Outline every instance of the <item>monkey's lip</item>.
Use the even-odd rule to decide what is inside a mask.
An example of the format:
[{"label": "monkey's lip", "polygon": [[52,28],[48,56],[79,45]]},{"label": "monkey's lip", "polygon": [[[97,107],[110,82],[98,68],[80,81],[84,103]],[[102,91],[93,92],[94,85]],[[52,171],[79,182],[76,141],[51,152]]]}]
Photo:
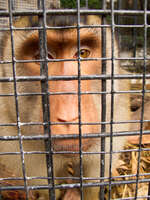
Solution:
[{"label": "monkey's lip", "polygon": [[[53,144],[53,149],[58,152],[59,151],[64,151],[79,152],[80,150],[79,144],[79,140],[77,139],[73,140],[57,140],[53,141],[52,146]],[[85,139],[83,143],[82,141],[81,148],[82,151],[87,151],[89,149],[93,142],[93,139],[92,142],[88,139]]]}]

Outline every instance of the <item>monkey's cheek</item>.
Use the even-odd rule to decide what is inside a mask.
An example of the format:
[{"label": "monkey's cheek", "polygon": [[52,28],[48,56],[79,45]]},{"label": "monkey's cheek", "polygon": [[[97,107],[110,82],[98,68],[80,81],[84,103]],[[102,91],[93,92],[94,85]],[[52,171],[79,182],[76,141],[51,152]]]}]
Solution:
[{"label": "monkey's cheek", "polygon": [[[73,126],[73,125],[69,127],[67,126],[57,126],[53,127],[52,131],[52,135],[61,135],[62,137],[62,134],[66,136],[73,135],[77,136],[76,137],[75,139],[63,139],[53,139],[52,143],[54,151],[68,151],[79,152],[80,148],[79,130],[79,126]],[[88,150],[95,142],[96,140],[97,139],[91,136],[87,138],[83,137],[82,136],[84,136],[84,134],[90,134],[99,133],[97,132],[101,129],[100,128],[99,126],[90,125],[86,126],[82,126],[81,131],[81,144],[82,151],[88,151]]]}]

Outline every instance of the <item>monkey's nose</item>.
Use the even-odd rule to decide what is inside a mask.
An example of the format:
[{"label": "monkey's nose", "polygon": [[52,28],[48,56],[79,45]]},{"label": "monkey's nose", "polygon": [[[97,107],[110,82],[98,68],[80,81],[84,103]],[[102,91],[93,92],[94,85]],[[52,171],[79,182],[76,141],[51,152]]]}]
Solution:
[{"label": "monkey's nose", "polygon": [[72,104],[68,105],[66,104],[62,106],[61,106],[58,113],[57,118],[58,121],[63,122],[73,122],[78,121],[78,110],[76,106]]},{"label": "monkey's nose", "polygon": [[54,96],[56,97],[53,96],[51,100],[50,98],[50,102],[52,102],[51,107],[51,118],[53,121],[60,122],[78,122],[78,100],[77,95],[61,95],[61,97],[58,95]]}]

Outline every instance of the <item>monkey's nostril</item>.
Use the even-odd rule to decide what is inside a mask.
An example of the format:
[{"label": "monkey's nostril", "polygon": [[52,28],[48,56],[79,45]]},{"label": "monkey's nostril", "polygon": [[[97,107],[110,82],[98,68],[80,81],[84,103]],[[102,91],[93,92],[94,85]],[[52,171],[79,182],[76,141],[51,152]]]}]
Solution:
[{"label": "monkey's nostril", "polygon": [[78,122],[78,116],[76,117],[69,117],[69,118],[64,116],[63,117],[59,117],[56,119],[60,122],[65,122],[63,123],[68,122]]}]

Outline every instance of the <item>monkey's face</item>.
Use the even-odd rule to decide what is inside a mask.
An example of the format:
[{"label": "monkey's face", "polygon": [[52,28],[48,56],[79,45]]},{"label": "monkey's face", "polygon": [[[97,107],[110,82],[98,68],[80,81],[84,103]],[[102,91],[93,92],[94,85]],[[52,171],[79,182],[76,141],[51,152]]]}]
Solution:
[{"label": "monkey's face", "polygon": [[[100,125],[95,124],[100,122],[100,112],[98,113],[95,99],[99,98],[98,104],[100,104],[100,95],[90,94],[101,90],[101,81],[87,79],[83,80],[78,79],[79,75],[84,76],[96,75],[101,73],[101,62],[93,58],[101,58],[100,30],[91,30],[86,28],[80,29],[80,49],[78,52],[78,45],[77,30],[75,29],[58,31],[50,30],[47,31],[47,58],[50,59],[47,63],[49,77],[58,76],[56,77],[66,76],[64,77],[70,76],[74,78],[67,80],[50,80],[48,83],[49,100],[50,110],[50,120],[52,124],[50,128],[52,135],[65,135],[76,134],[78,137],[80,132],[82,135],[92,133],[98,133],[100,130]],[[34,96],[27,98],[24,97],[20,98],[20,104],[21,120],[25,122],[35,120],[41,122],[43,121],[42,103],[41,96]],[[16,47],[17,60],[33,60],[40,59],[39,40],[37,31],[28,36],[21,46]],[[40,76],[40,62],[35,62],[33,61],[17,65],[17,76]],[[75,139],[53,139],[53,146],[55,150],[79,150],[79,137]],[[31,82],[26,84],[22,83],[18,84],[18,91],[28,93],[37,92],[41,92],[41,88],[40,83]],[[82,139],[83,146],[83,150],[87,150],[91,146],[95,139],[88,138],[86,139]],[[42,125],[40,129],[34,128],[31,132],[33,133],[39,131],[39,133],[43,132]],[[69,60],[53,62],[54,59],[71,59]],[[78,56],[80,56],[81,60],[79,65]],[[78,126],[80,122],[81,126]],[[27,130],[23,131],[27,133]]]}]

